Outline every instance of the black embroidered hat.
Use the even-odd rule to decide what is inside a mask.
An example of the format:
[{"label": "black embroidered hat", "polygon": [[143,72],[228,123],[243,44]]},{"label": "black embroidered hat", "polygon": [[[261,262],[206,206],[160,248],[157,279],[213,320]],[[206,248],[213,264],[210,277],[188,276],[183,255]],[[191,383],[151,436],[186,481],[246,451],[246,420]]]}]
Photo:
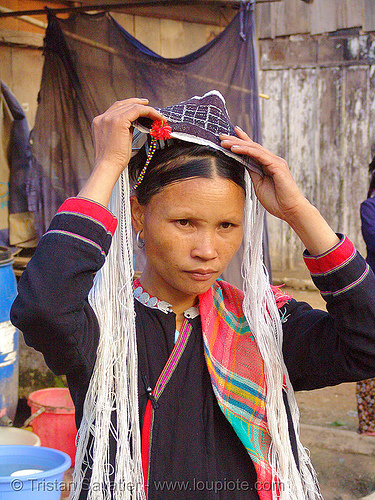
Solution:
[{"label": "black embroidered hat", "polygon": [[[209,146],[222,152],[255,172],[262,174],[262,168],[260,164],[253,159],[245,155],[240,155],[222,147],[219,136],[223,134],[236,136],[234,127],[230,119],[226,106],[224,98],[220,92],[215,89],[201,96],[195,96],[183,102],[162,108],[155,108],[166,118],[171,130],[170,137],[173,138],[196,144]],[[151,119],[142,117],[132,124],[141,132],[149,134],[153,123]],[[140,141],[140,133],[134,135],[133,146],[133,151],[138,150],[136,146]],[[164,147],[162,140],[158,147]]]}]

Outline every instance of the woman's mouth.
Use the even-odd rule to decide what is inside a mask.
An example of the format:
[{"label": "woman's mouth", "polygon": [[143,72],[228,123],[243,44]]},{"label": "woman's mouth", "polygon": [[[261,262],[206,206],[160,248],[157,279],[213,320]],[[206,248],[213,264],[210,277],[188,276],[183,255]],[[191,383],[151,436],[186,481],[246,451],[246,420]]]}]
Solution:
[{"label": "woman's mouth", "polygon": [[194,280],[201,281],[207,281],[211,279],[217,272],[213,270],[209,269],[210,270],[202,269],[198,269],[194,270],[188,271],[187,272]]}]

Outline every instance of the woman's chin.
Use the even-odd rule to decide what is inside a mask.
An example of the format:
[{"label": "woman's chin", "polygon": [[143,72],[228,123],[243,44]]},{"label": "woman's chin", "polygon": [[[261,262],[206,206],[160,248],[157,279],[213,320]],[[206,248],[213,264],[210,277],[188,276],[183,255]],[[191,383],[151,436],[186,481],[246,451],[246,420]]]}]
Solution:
[{"label": "woman's chin", "polygon": [[200,295],[208,291],[217,279],[217,275],[204,276],[200,275],[196,275],[189,273],[186,285],[185,290],[190,294]]}]

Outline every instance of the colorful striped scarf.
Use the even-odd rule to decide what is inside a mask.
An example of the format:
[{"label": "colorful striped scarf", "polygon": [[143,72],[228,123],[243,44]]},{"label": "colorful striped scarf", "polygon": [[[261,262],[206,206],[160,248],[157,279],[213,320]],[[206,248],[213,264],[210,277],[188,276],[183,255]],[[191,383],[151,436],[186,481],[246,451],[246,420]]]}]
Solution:
[{"label": "colorful striped scarf", "polygon": [[[271,442],[271,438],[267,423],[266,394],[266,385],[263,360],[245,317],[242,308],[244,293],[220,279],[208,291],[199,297],[199,306],[201,317],[206,362],[208,367],[214,392],[222,412],[228,420],[248,452],[254,464],[257,474],[257,490],[261,500],[272,500],[272,471],[268,459],[268,454]],[[275,293],[279,308],[290,298],[285,295]]]}]

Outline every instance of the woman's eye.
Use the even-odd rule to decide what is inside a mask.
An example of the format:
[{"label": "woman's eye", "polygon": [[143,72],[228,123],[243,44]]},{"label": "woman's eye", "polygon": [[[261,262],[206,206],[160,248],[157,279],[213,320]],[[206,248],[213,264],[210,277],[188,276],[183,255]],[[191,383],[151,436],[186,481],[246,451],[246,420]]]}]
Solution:
[{"label": "woman's eye", "polygon": [[181,226],[188,226],[189,224],[189,220],[187,219],[181,219],[177,220],[177,223]]},{"label": "woman's eye", "polygon": [[231,227],[232,227],[232,223],[228,222],[223,222],[222,224],[221,222],[221,226],[223,229],[227,229]]}]

